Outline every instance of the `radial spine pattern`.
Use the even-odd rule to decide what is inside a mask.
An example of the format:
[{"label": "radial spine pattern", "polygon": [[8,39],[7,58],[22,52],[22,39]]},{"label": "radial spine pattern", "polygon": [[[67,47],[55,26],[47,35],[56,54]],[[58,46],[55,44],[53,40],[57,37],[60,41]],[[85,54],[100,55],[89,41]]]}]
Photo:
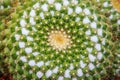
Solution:
[{"label": "radial spine pattern", "polygon": [[79,2],[76,0],[70,0],[72,1],[64,0],[36,0],[32,1],[26,1],[22,7],[20,6],[17,7],[16,12],[11,15],[12,19],[8,24],[10,27],[10,32],[11,34],[6,37],[10,40],[6,41],[6,48],[9,50],[4,53],[8,54],[9,58],[6,59],[6,62],[8,62],[10,66],[10,72],[13,73],[14,79],[35,80],[40,80],[38,79],[46,80],[53,79],[62,80],[71,79],[75,80],[79,79],[84,80],[92,80],[99,79],[107,74],[106,72],[106,68],[109,67],[110,62],[109,59],[112,55],[110,50],[112,47],[111,37],[111,33],[109,31],[109,26],[105,21],[107,20],[106,17],[99,15],[96,8],[93,7],[90,2]]}]

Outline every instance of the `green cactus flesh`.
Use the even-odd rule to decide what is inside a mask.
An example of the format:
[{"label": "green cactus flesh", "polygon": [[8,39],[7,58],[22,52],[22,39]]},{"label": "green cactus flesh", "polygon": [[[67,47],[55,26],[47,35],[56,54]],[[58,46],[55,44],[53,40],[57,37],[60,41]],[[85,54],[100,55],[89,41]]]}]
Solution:
[{"label": "green cactus flesh", "polygon": [[27,1],[22,5],[24,6],[18,6],[13,14],[11,14],[12,20],[8,22],[9,28],[7,32],[7,36],[5,40],[6,45],[4,53],[9,57],[5,59],[6,63],[9,63],[9,67],[10,71],[13,75],[14,79],[21,80],[21,79],[28,80],[38,80],[41,78],[42,80],[53,79],[63,80],[64,79],[80,79],[93,80],[99,79],[107,74],[106,68],[108,68],[112,62],[108,59],[112,57],[111,50],[112,46],[111,37],[110,27],[106,22],[107,18],[103,16],[98,13],[98,9],[92,6],[90,2],[79,2],[75,0],[71,1],[65,0],[67,1],[57,0],[58,1],[50,0],[33,0],[35,1],[30,0],[32,1]]},{"label": "green cactus flesh", "polygon": [[113,6],[110,0],[96,0],[96,4],[99,4],[95,6],[99,6],[98,7],[100,11],[102,15],[103,14],[107,17],[108,17],[110,21],[111,27],[112,28],[115,30],[116,28],[119,32],[120,28],[119,30],[120,26],[119,28],[120,24],[120,13],[118,12],[117,11]]},{"label": "green cactus flesh", "polygon": [[115,41],[115,46],[113,47],[117,50],[114,50],[114,53],[113,51],[115,59],[113,59],[113,69],[115,70],[115,74],[118,75],[120,74],[120,43],[119,45],[120,41],[120,14],[113,6],[111,0],[96,0],[96,1],[99,5],[100,6],[97,5],[95,6],[99,6],[98,7],[101,13],[105,15],[105,16],[109,18],[110,22],[111,28],[113,32],[112,32],[114,37],[113,38],[114,43]]}]

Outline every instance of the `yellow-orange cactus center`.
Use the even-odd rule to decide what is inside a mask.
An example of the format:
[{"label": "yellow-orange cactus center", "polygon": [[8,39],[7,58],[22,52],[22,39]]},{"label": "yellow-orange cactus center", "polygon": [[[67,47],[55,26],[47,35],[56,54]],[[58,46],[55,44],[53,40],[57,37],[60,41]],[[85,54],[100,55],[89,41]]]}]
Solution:
[{"label": "yellow-orange cactus center", "polygon": [[54,49],[59,50],[65,50],[65,49],[70,47],[71,43],[70,37],[63,31],[51,31],[49,34],[48,39],[49,45],[53,47]]}]

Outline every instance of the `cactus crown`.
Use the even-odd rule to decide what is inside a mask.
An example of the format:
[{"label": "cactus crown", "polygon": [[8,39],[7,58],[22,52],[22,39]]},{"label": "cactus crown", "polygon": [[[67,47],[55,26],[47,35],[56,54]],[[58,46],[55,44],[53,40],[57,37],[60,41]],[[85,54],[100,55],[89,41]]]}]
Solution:
[{"label": "cactus crown", "polygon": [[56,79],[60,80],[65,79],[71,79],[69,78],[76,79],[100,79],[101,76],[106,75],[106,69],[109,65],[110,63],[109,59],[112,55],[110,50],[112,46],[111,38],[111,34],[109,31],[109,26],[106,22],[107,18],[103,16],[98,13],[96,8],[92,6],[90,2],[87,2],[81,1],[81,3],[76,0],[70,0],[72,1],[64,0],[39,0],[35,0],[30,2],[28,1],[25,2],[22,7],[18,6],[16,10],[17,11],[12,14],[11,13],[12,20],[7,24],[10,26],[9,29],[8,34],[6,39],[10,39],[6,41],[6,48],[5,54],[8,54],[9,58],[6,59],[6,62],[9,62],[10,66],[10,72],[14,74],[17,73],[14,77],[16,79],[27,79],[37,80],[40,78],[44,80],[49,79]]}]

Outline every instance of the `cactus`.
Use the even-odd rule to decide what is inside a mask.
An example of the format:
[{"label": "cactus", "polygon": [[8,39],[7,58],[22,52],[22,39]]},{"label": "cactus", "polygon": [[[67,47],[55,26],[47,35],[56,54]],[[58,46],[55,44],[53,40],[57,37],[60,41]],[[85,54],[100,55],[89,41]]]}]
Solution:
[{"label": "cactus", "polygon": [[112,39],[112,33],[110,32],[110,28],[111,28],[109,20],[105,16],[100,13],[98,8],[94,7],[91,2],[87,1],[83,1],[71,0],[72,1],[64,0],[30,0],[32,1],[26,0],[22,6],[20,5],[16,7],[16,11],[11,14],[10,13],[11,19],[11,20],[7,22],[7,24],[8,28],[5,30],[6,34],[5,33],[6,38],[0,42],[5,46],[3,54],[6,55],[5,62],[6,63],[8,64],[10,73],[14,74],[13,75],[13,78],[19,80],[38,80],[40,79],[45,80],[49,79],[54,80],[58,79],[59,80],[63,80],[63,79],[67,80],[71,79],[75,80],[77,79],[84,80],[97,80],[107,75],[107,70],[111,65],[111,60],[110,60],[113,56],[111,51],[113,46]]},{"label": "cactus", "polygon": [[100,5],[95,5],[98,6],[99,9],[101,14],[102,14],[109,18],[110,22],[109,24],[111,25],[111,30],[113,34],[113,36],[112,40],[115,44],[113,48],[117,50],[115,50],[113,52],[114,56],[115,60],[114,58],[112,62],[113,62],[113,68],[111,69],[114,69],[114,75],[120,75],[120,44],[119,46],[120,38],[120,15],[119,10],[120,12],[120,7],[119,2],[120,4],[119,0],[95,0],[96,2],[95,3]]},{"label": "cactus", "polygon": [[0,0],[0,80],[7,80],[5,79],[9,80],[13,80],[11,78],[11,74],[9,72],[9,68],[7,63],[5,63],[6,54],[4,54],[5,42],[8,29],[9,25],[8,27],[7,24],[11,19],[11,16],[10,15],[14,12],[17,5],[20,5],[25,1],[21,0],[22,1],[14,0]]}]

